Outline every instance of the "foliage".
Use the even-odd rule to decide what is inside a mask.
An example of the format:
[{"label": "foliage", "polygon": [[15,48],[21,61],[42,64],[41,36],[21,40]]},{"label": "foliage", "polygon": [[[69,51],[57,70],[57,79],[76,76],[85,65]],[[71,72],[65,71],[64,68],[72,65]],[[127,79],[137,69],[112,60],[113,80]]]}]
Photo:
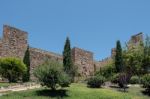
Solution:
[{"label": "foliage", "polygon": [[119,73],[115,74],[114,74],[111,79],[111,82],[115,84],[117,84],[119,79]]},{"label": "foliage", "polygon": [[27,73],[26,71],[23,75],[23,79],[22,77],[23,82],[26,82],[30,80],[30,57],[29,46],[28,46],[26,51],[25,54],[23,61],[25,65],[26,63],[27,69]]},{"label": "foliage", "polygon": [[124,63],[126,72],[131,78],[132,75],[136,75],[140,77],[143,71],[142,67],[143,55],[143,49],[144,51],[143,46],[143,42],[139,42],[141,43],[137,45],[132,44],[134,45],[130,44],[130,48],[129,46],[128,50],[123,51],[123,58],[124,60],[123,59]]},{"label": "foliage", "polygon": [[131,84],[139,84],[139,77],[137,76],[132,76],[129,82]]},{"label": "foliage", "polygon": [[57,75],[59,76],[58,82],[61,87],[69,87],[70,81],[70,77],[68,76],[69,75],[64,72],[63,71],[61,75]]},{"label": "foliage", "polygon": [[123,60],[122,53],[122,49],[120,41],[118,40],[116,43],[116,50],[115,61],[116,71],[118,72],[122,72],[124,68],[123,65]]},{"label": "foliage", "polygon": [[107,80],[109,80],[113,77],[111,76],[114,75],[116,71],[115,67],[113,62],[111,62],[105,66],[101,68],[99,68],[101,69],[94,74],[96,75],[100,75],[104,76]]},{"label": "foliage", "polygon": [[1,58],[0,61],[0,73],[2,76],[3,77],[9,80],[9,82],[17,82],[18,79],[19,81],[19,76],[20,78],[25,71],[26,73],[26,65],[19,59],[10,57],[8,58]]},{"label": "foliage", "polygon": [[71,54],[71,50],[70,41],[68,37],[67,37],[64,48],[63,55],[63,61],[64,71],[71,77],[72,81],[73,81],[75,74],[73,66],[74,66],[73,63],[71,55],[73,54]]},{"label": "foliage", "polygon": [[69,77],[65,73],[63,70],[63,66],[59,63],[54,61],[49,61],[51,62],[46,62],[46,63],[39,66],[37,66],[39,67],[35,69],[34,73],[35,77],[37,77],[41,83],[41,85],[49,87],[53,90],[55,90],[58,84],[59,85],[62,87],[68,86],[70,83]]},{"label": "foliage", "polygon": [[150,92],[150,74],[145,74],[142,78],[142,82],[144,89],[145,87],[147,91]]},{"label": "foliage", "polygon": [[111,80],[112,83],[117,84],[118,84],[119,87],[124,89],[124,92],[127,87],[128,81],[128,75],[125,73],[118,73],[114,75],[113,76]]},{"label": "foliage", "polygon": [[150,37],[148,35],[145,40],[144,47],[144,52],[143,61],[141,62],[143,62],[142,66],[143,66],[144,73],[150,73]]},{"label": "foliage", "polygon": [[97,88],[101,87],[104,83],[105,82],[105,78],[102,76],[95,76],[90,78],[89,78],[87,83],[89,87],[93,88]]}]

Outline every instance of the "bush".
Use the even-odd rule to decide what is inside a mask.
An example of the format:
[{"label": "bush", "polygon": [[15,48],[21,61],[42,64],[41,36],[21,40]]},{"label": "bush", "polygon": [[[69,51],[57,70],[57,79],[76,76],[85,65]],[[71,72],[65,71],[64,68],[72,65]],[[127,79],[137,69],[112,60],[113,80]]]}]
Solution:
[{"label": "bush", "polygon": [[67,74],[63,71],[63,67],[60,63],[52,61],[49,62],[46,62],[45,64],[38,66],[39,67],[35,69],[34,73],[35,77],[37,77],[41,83],[41,85],[49,87],[53,90],[55,90],[58,84],[59,85],[62,87],[64,87],[69,86],[70,82],[70,80]]},{"label": "bush", "polygon": [[97,88],[101,87],[104,83],[105,82],[105,78],[102,76],[95,76],[90,78],[89,78],[87,83],[89,87],[93,88]]},{"label": "bush", "polygon": [[119,79],[119,74],[116,74],[112,76],[111,81],[112,83],[117,84]]},{"label": "bush", "polygon": [[132,76],[129,82],[131,84],[139,84],[139,77],[137,76]]},{"label": "bush", "polygon": [[0,73],[2,76],[3,77],[7,79],[8,79],[9,82],[17,82],[24,72],[26,72],[26,68],[27,70],[26,65],[19,59],[10,57],[8,58],[1,58],[0,61]]},{"label": "bush", "polygon": [[71,78],[64,72],[63,71],[61,75],[59,75],[59,82],[58,82],[61,87],[68,87],[71,81]]},{"label": "bush", "polygon": [[111,80],[112,83],[118,84],[119,87],[124,89],[124,92],[127,87],[128,79],[128,78],[127,74],[123,73],[119,73],[114,75],[113,76]]},{"label": "bush", "polygon": [[145,87],[147,91],[150,92],[150,74],[145,74],[142,78],[142,82],[144,89]]},{"label": "bush", "polygon": [[96,75],[100,75],[104,76],[107,80],[110,80],[112,76],[116,71],[115,72],[115,67],[113,63],[112,62],[108,64],[101,68],[99,68],[101,69],[94,74]]}]

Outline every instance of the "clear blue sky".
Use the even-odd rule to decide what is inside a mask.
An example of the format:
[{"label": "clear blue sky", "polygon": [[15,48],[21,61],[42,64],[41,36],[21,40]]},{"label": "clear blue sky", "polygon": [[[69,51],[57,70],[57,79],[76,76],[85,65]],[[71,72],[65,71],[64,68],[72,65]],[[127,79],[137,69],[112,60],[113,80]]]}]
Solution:
[{"label": "clear blue sky", "polygon": [[129,40],[130,36],[139,32],[143,32],[146,34],[150,35],[150,0],[0,0],[0,30],[2,35],[2,28],[3,24],[7,24],[21,29],[29,33],[29,42],[30,46],[39,48],[58,53],[62,53],[65,40],[68,35],[70,38],[72,47],[76,46],[90,51],[94,52],[94,56],[96,60],[99,60],[106,57],[110,55],[111,48],[115,47],[116,40],[121,40],[122,44]]}]

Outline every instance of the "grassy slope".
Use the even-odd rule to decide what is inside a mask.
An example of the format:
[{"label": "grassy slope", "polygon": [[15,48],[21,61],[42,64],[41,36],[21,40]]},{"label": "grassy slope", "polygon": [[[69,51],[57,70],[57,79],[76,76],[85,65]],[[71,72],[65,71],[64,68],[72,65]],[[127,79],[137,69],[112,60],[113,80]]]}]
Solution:
[{"label": "grassy slope", "polygon": [[41,89],[37,89],[25,91],[19,92],[14,92],[8,95],[0,97],[0,99],[63,99],[61,98],[66,99],[149,99],[149,97],[148,96],[144,96],[141,94],[139,94],[139,90],[141,90],[142,89],[133,88],[129,89],[129,92],[127,93],[119,92],[115,90],[111,89],[101,88],[103,89],[95,89],[87,88],[86,85],[82,84],[72,84],[71,87],[64,89],[65,90],[60,90],[56,92],[50,92],[50,90]]}]

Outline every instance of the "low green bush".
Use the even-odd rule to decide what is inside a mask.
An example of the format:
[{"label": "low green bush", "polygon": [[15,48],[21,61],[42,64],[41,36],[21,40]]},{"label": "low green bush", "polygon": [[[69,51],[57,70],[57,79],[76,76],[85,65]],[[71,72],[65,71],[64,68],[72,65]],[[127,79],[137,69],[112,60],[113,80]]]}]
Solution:
[{"label": "low green bush", "polygon": [[48,62],[47,62],[37,67],[34,72],[35,77],[37,77],[41,84],[41,85],[46,86],[52,89],[53,90],[57,90],[55,89],[59,86],[58,85],[62,87],[66,87],[69,86],[70,82],[69,76],[63,71],[63,67],[62,64],[59,63],[55,61],[50,61]]},{"label": "low green bush", "polygon": [[101,76],[95,76],[90,78],[89,78],[87,83],[89,87],[93,88],[97,88],[101,87],[104,83],[105,81],[105,77]]},{"label": "low green bush", "polygon": [[0,58],[0,74],[3,78],[8,79],[8,80],[10,83],[19,81],[23,74],[26,72],[27,68],[25,64],[24,64],[22,60],[19,59],[14,57],[8,57],[4,58]]},{"label": "low green bush", "polygon": [[114,75],[116,71],[115,72],[115,67],[113,63],[114,62],[111,62],[109,63],[103,67],[101,68],[99,68],[101,69],[94,74],[97,75],[101,75],[105,77],[107,81],[110,81],[112,76],[113,75]]},{"label": "low green bush", "polygon": [[112,83],[117,84],[118,83],[119,75],[120,74],[116,74],[112,76],[111,81]]},{"label": "low green bush", "polygon": [[64,72],[61,72],[61,75],[59,75],[58,79],[59,77],[58,82],[61,87],[69,87],[69,86],[71,82],[71,78],[68,76],[69,75]]},{"label": "low green bush", "polygon": [[142,82],[144,89],[145,87],[147,91],[150,92],[150,74],[145,74],[142,78]]},{"label": "low green bush", "polygon": [[137,76],[132,76],[129,82],[131,84],[139,84],[139,77]]}]

